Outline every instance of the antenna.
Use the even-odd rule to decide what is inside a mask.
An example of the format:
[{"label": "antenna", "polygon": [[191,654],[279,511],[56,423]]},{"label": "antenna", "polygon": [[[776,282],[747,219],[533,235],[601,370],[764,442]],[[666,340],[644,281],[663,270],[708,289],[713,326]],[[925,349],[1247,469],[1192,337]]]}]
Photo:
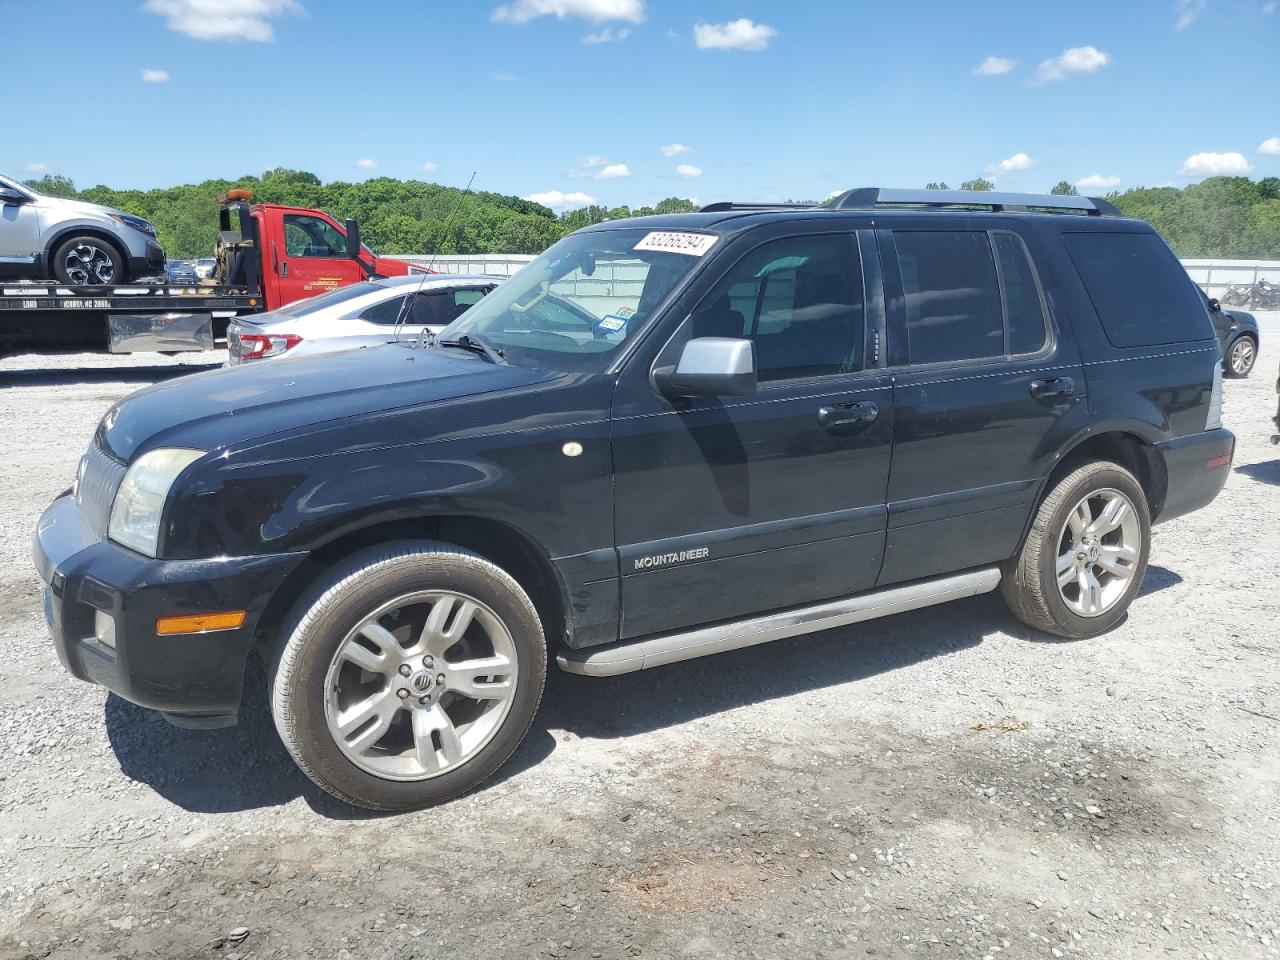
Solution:
[{"label": "antenna", "polygon": [[[432,255],[424,271],[418,287],[411,296],[405,298],[398,313],[393,333],[393,342],[397,340],[401,330],[412,304],[421,293],[426,280],[431,274],[434,263],[439,251],[437,250]],[[460,193],[445,223],[446,233],[456,217],[464,200],[470,191],[476,175],[474,170],[464,190]],[[415,343],[415,349],[420,347],[427,333],[425,324]]]}]

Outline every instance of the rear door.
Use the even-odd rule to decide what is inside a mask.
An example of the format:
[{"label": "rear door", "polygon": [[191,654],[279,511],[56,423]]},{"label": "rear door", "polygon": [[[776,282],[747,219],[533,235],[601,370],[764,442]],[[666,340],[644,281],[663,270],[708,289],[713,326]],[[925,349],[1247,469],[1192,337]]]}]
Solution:
[{"label": "rear door", "polygon": [[1037,238],[1015,222],[979,217],[951,220],[941,229],[936,218],[911,227],[878,230],[889,299],[889,347],[894,379],[893,461],[888,483],[888,525],[884,565],[878,583],[884,585],[1005,560],[1015,553],[1042,481],[1070,439],[1088,430],[1086,386],[1074,337],[1063,336],[1031,255]]},{"label": "rear door", "polygon": [[366,279],[364,268],[345,256],[345,235],[330,221],[318,215],[309,213],[282,213],[279,230],[272,241],[271,264],[277,277],[280,300],[276,307]]},{"label": "rear door", "polygon": [[[877,259],[871,234],[818,231],[769,239],[764,231],[697,303],[652,363],[629,364],[620,382],[613,416],[616,532],[621,569],[622,637],[637,637],[855,593],[873,586],[881,562],[892,421],[891,390],[876,349],[883,310]],[[651,368],[674,363],[685,341],[700,336],[750,338],[754,344],[760,386],[754,395],[672,401],[655,390]],[[787,232],[807,229],[793,223],[781,225]]]}]

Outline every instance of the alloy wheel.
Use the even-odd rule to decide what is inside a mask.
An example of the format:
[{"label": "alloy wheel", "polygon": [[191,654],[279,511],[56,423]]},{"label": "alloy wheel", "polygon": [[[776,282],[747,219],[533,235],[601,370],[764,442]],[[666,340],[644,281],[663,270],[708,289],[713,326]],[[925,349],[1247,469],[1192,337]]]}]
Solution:
[{"label": "alloy wheel", "polygon": [[467,762],[487,745],[503,724],[515,695],[518,664],[516,646],[506,625],[488,606],[469,596],[448,590],[414,592],[384,604],[353,627],[338,647],[326,675],[325,711],[329,732],[344,755],[363,771],[390,780],[415,781],[436,777]]},{"label": "alloy wheel", "polygon": [[97,245],[86,243],[73,247],[66,255],[63,266],[71,284],[78,285],[110,284],[114,281],[115,265],[109,253]]},{"label": "alloy wheel", "polygon": [[1098,617],[1114,607],[1125,593],[1138,567],[1142,541],[1142,528],[1133,503],[1119,490],[1109,488],[1091,492],[1079,501],[1069,514],[1060,534],[1056,568],[1059,593],[1070,610],[1081,617]]},{"label": "alloy wheel", "polygon": [[1255,352],[1252,341],[1245,335],[1236,340],[1231,349],[1229,361],[1231,366],[1232,372],[1238,376],[1243,376],[1249,372],[1254,362]]}]

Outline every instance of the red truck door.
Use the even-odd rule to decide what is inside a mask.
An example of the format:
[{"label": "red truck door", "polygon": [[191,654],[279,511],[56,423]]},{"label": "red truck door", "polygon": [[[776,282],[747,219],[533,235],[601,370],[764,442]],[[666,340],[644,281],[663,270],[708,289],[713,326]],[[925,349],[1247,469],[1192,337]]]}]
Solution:
[{"label": "red truck door", "polygon": [[266,209],[266,233],[270,238],[267,251],[268,291],[274,288],[275,296],[268,296],[268,306],[272,309],[343,286],[366,279],[364,268],[346,256],[344,233],[329,219],[315,212]]}]

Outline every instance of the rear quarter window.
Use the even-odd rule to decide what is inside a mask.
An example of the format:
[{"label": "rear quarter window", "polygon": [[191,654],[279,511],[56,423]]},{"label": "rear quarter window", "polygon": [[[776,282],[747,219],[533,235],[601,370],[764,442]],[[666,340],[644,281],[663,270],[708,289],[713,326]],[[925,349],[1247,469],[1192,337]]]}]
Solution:
[{"label": "rear quarter window", "polygon": [[1063,241],[1074,264],[1083,281],[1110,343],[1116,347],[1145,347],[1211,339],[1214,335],[1207,311],[1187,273],[1162,240],[1155,233],[1092,233],[1063,233]]}]

